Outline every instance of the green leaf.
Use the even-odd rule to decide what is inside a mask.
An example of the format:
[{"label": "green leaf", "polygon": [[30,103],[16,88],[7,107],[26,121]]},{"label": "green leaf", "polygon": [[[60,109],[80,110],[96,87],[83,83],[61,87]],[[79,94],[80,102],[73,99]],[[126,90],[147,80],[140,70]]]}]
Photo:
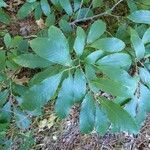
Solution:
[{"label": "green leaf", "polygon": [[73,11],[72,10],[71,4],[69,0],[59,0],[60,3],[62,7],[66,12],[68,15],[72,15]]},{"label": "green leaf", "polygon": [[135,96],[134,96],[129,103],[126,104],[124,109],[133,117],[136,117],[137,108],[138,104],[138,98]]},{"label": "green leaf", "polygon": [[139,70],[139,74],[141,79],[144,84],[146,84],[150,89],[150,72],[145,68],[140,67]]},{"label": "green leaf", "polygon": [[74,8],[74,12],[76,12],[80,7],[81,1],[79,0],[74,0],[74,6],[73,4]]},{"label": "green leaf", "polygon": [[150,69],[150,62],[148,62],[144,63],[144,64],[149,71]]},{"label": "green leaf", "polygon": [[19,10],[17,14],[18,18],[21,19],[25,18],[26,17],[35,9],[38,4],[37,2],[30,3],[26,2],[26,4],[25,2]]},{"label": "green leaf", "polygon": [[9,94],[8,90],[3,90],[5,91],[1,91],[0,94],[0,108],[5,104],[9,95]]},{"label": "green leaf", "polygon": [[62,30],[67,33],[71,33],[72,32],[72,28],[70,24],[69,25],[69,21],[68,23],[65,19],[62,19],[59,21],[59,25]]},{"label": "green leaf", "polygon": [[90,1],[91,0],[83,0],[83,4],[88,4]]},{"label": "green leaf", "polygon": [[[86,80],[83,72],[79,69],[77,69],[75,73],[74,78],[70,75],[67,79],[64,80],[60,91],[58,95],[58,98],[56,102],[56,113],[61,117],[59,118],[63,118],[66,117],[69,113],[69,111],[72,105],[76,102],[80,102],[82,100],[86,93]],[[63,106],[65,107],[62,107]]]},{"label": "green leaf", "polygon": [[82,133],[89,133],[94,129],[95,115],[95,111],[96,111],[94,99],[90,94],[87,94],[85,97],[85,98],[82,103],[81,108],[80,114],[79,118],[80,130]]},{"label": "green leaf", "polygon": [[92,17],[94,15],[92,10],[88,8],[82,8],[80,9],[76,12],[74,20],[75,19],[83,19],[88,17]]},{"label": "green leaf", "polygon": [[73,105],[74,101],[73,100],[74,96],[73,89],[73,77],[70,75],[68,78],[63,81],[61,89],[58,95],[58,97],[56,101],[55,108],[56,113],[57,113],[60,118],[65,118],[69,113],[70,109]]},{"label": "green leaf", "polygon": [[2,7],[6,7],[8,5],[2,0],[0,0],[0,9]]},{"label": "green leaf", "polygon": [[29,128],[30,124],[31,124],[31,120],[26,116],[28,115],[24,113],[16,109],[15,109],[14,113],[17,126],[21,129],[25,129]]},{"label": "green leaf", "polygon": [[12,40],[12,45],[10,46],[15,47],[19,47],[20,43],[21,45],[23,41],[23,37],[19,36],[15,36]]},{"label": "green leaf", "polygon": [[7,79],[7,75],[4,73],[0,72],[0,83],[1,83]]},{"label": "green leaf", "polygon": [[102,6],[103,2],[103,0],[92,0],[93,9],[94,8],[96,8]]},{"label": "green leaf", "polygon": [[26,0],[27,2],[32,3],[38,0]]},{"label": "green leaf", "polygon": [[47,0],[41,0],[40,2],[42,11],[43,11],[46,16],[48,16],[51,12],[50,6]]},{"label": "green leaf", "polygon": [[137,125],[139,129],[140,131],[140,129],[143,124],[143,123],[147,116],[150,111],[150,101],[149,103],[150,97],[150,91],[147,87],[142,84],[140,84],[140,96],[138,100],[138,106],[137,104],[138,108],[137,106],[136,109],[137,114],[135,119],[137,123]]},{"label": "green leaf", "polygon": [[81,56],[83,52],[85,44],[86,35],[84,31],[81,27],[78,27],[77,30],[77,34],[76,32],[77,36],[75,40],[74,47],[74,49],[75,51],[78,56]]},{"label": "green leaf", "polygon": [[125,92],[126,93],[127,93],[125,97],[128,98],[129,98],[129,94],[130,96],[131,98],[134,94],[138,84],[139,80],[139,79],[135,77],[131,77],[128,73],[127,71],[120,69],[114,67],[112,70],[112,67],[104,66],[99,66],[98,69],[110,78],[110,79],[120,83],[123,86],[127,88]]},{"label": "green leaf", "polygon": [[129,102],[130,102],[131,98],[121,97],[116,97],[113,101],[121,106],[123,106]]},{"label": "green leaf", "polygon": [[99,37],[100,39],[100,37],[106,30],[106,26],[105,22],[102,21],[102,20],[98,20],[96,21],[91,25],[90,30],[87,37],[87,43],[92,43],[98,39]]},{"label": "green leaf", "polygon": [[[9,127],[9,123],[0,123],[0,142],[1,144],[4,140],[6,136],[7,130]],[[0,146],[0,148],[1,148],[1,147]]]},{"label": "green leaf", "polygon": [[[139,36],[142,39],[143,36],[147,29],[147,25],[144,24],[138,25],[137,27],[135,27],[136,32],[138,33]],[[129,30],[128,30],[128,33],[129,33]],[[131,29],[129,28],[129,29]]]},{"label": "green leaf", "polygon": [[58,6],[59,4],[59,0],[51,0],[51,1],[53,4],[54,5]]},{"label": "green leaf", "polygon": [[150,112],[150,100],[149,102],[150,98],[150,89],[149,89],[145,86],[142,84],[140,86],[140,94],[139,103],[139,107],[141,107],[143,112],[144,110],[147,114],[148,113]]},{"label": "green leaf", "polygon": [[5,51],[0,51],[0,70],[3,70],[5,67],[5,62],[6,56],[5,55]]},{"label": "green leaf", "polygon": [[1,8],[0,11],[0,22],[7,24],[11,23],[10,22],[10,18],[9,15],[5,13]]},{"label": "green leaf", "polygon": [[12,92],[15,94],[19,95],[23,95],[28,89],[26,86],[14,83],[12,85]]},{"label": "green leaf", "polygon": [[35,20],[40,20],[40,19],[42,15],[42,9],[40,3],[36,6],[34,13]]},{"label": "green leaf", "polygon": [[29,48],[29,44],[27,40],[24,40],[20,41],[19,45],[17,47],[18,54],[20,54],[27,53]]},{"label": "green leaf", "polygon": [[121,23],[123,24],[120,24],[116,32],[115,36],[120,39],[124,41],[125,43],[129,41],[128,37],[129,39],[129,34],[127,29],[128,27],[126,23]]},{"label": "green leaf", "polygon": [[12,40],[10,34],[8,32],[4,37],[4,42],[6,47],[9,48],[11,45]]},{"label": "green leaf", "polygon": [[11,110],[11,106],[10,102],[7,102],[1,110],[0,108],[0,123],[6,123],[10,121],[11,117],[11,112],[12,114]]},{"label": "green leaf", "polygon": [[86,81],[85,76],[82,70],[81,72],[81,69],[77,69],[74,76],[73,90],[74,96],[74,102],[78,102],[82,100],[86,93]]},{"label": "green leaf", "polygon": [[93,84],[98,88],[101,90],[106,92],[114,96],[121,96],[119,97],[129,96],[127,92],[125,91],[127,91],[127,87],[116,81],[111,80],[106,78],[102,78],[94,80],[93,79],[92,84]]},{"label": "green leaf", "polygon": [[150,1],[148,0],[135,0],[138,2],[142,3],[146,5],[150,5]]},{"label": "green leaf", "polygon": [[104,52],[102,50],[99,50],[95,51],[91,53],[87,56],[85,60],[87,61],[85,62],[91,64],[95,64],[95,62],[99,59],[104,56]]},{"label": "green leaf", "polygon": [[45,25],[48,26],[54,25],[56,20],[55,15],[54,13],[51,13],[46,19]]},{"label": "green leaf", "polygon": [[132,21],[136,23],[139,23],[150,24],[150,11],[148,10],[139,10],[137,11],[136,11],[132,13],[130,13],[132,14],[127,17]]},{"label": "green leaf", "polygon": [[96,109],[95,122],[95,126],[96,130],[100,135],[104,135],[107,131],[110,125],[110,123],[106,115],[103,111],[101,107],[97,105],[96,104]]},{"label": "green leaf", "polygon": [[130,68],[131,64],[132,63],[131,58],[128,54],[122,53],[114,53],[116,54],[111,54],[104,57],[98,60],[97,63],[99,65],[112,67],[126,69],[128,70]]},{"label": "green leaf", "polygon": [[137,32],[133,29],[131,29],[131,42],[135,51],[136,56],[138,60],[139,60],[143,58],[145,54],[145,49],[144,45]]},{"label": "green leaf", "polygon": [[145,120],[147,116],[147,114],[144,110],[143,112],[141,108],[140,110],[139,108],[138,113],[136,116],[135,120],[137,124],[138,128],[139,131],[144,124],[143,123]]},{"label": "green leaf", "polygon": [[86,77],[88,81],[88,85],[91,91],[95,92],[93,93],[98,93],[99,92],[99,88],[97,88],[93,83],[92,85],[92,80],[96,80],[97,79],[96,74],[96,72],[93,66],[91,65],[86,65],[85,70]]},{"label": "green leaf", "polygon": [[43,107],[43,105],[45,105],[48,101],[49,100],[50,100],[55,93],[57,89],[61,79],[62,73],[60,73],[55,75],[54,75],[44,80],[40,83],[31,87],[22,97],[23,102],[22,103],[22,107],[27,110],[33,110]]},{"label": "green leaf", "polygon": [[145,44],[150,43],[150,28],[148,28],[144,34],[142,40],[143,43]]},{"label": "green leaf", "polygon": [[121,131],[127,131],[133,133],[135,133],[137,131],[137,127],[135,122],[133,118],[128,114],[126,110],[125,110],[117,104],[113,103],[115,102],[110,101],[105,98],[101,98],[100,101],[101,106],[105,111],[106,114],[110,121],[113,125],[114,126]]},{"label": "green leaf", "polygon": [[130,0],[127,0],[127,4],[130,10],[130,12],[133,12],[137,10],[137,6],[135,2]]},{"label": "green leaf", "polygon": [[51,26],[48,31],[49,37],[47,38],[42,38],[40,37],[35,39],[31,41],[30,45],[34,52],[41,57],[46,59],[54,63],[56,63],[61,64],[66,66],[71,65],[71,60],[69,52],[69,47],[67,39],[66,39],[61,30],[54,26]]},{"label": "green leaf", "polygon": [[24,66],[22,67],[35,68],[44,68],[49,66],[53,64],[49,61],[38,56],[34,54],[23,54],[21,55],[20,55],[16,57],[13,59],[15,62],[16,63],[19,65]]},{"label": "green leaf", "polygon": [[61,69],[62,71],[62,66],[58,65],[53,65],[44,70],[34,75],[34,77],[30,80],[29,85],[31,86],[35,84],[37,84],[41,82],[45,79],[56,74],[60,72]]},{"label": "green leaf", "polygon": [[90,45],[90,47],[97,48],[95,49],[100,49],[107,52],[117,52],[122,51],[125,47],[125,46],[124,42],[116,38],[101,38],[103,39],[99,39]]}]

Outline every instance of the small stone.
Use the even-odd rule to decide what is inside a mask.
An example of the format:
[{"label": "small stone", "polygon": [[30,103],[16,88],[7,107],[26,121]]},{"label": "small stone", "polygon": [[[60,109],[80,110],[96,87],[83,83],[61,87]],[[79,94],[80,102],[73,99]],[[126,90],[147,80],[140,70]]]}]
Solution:
[{"label": "small stone", "polygon": [[53,138],[54,142],[55,141],[57,140],[57,136],[54,135]]}]

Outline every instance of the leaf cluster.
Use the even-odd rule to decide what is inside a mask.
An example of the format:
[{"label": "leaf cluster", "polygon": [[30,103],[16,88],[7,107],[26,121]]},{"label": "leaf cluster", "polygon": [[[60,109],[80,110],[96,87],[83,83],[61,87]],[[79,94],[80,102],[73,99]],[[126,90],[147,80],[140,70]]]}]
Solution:
[{"label": "leaf cluster", "polygon": [[[27,0],[19,10],[17,16],[21,19],[27,17],[30,13],[34,11],[36,21],[41,18],[44,13],[47,24],[46,34],[38,34],[36,38],[28,40],[20,36],[11,37],[8,32],[3,38],[4,45],[0,51],[0,128],[0,137],[4,137],[10,124],[12,118],[15,120],[17,127],[25,130],[31,125],[31,117],[41,115],[43,111],[43,107],[51,100],[55,100],[55,112],[60,118],[64,118],[68,116],[73,105],[77,104],[81,105],[79,118],[80,130],[83,133],[89,133],[95,131],[102,135],[108,131],[113,132],[119,132],[126,131],[132,133],[137,133],[150,110],[150,64],[149,60],[150,54],[150,11],[146,8],[150,5],[149,0],[133,2],[126,0],[131,13],[126,17],[126,21],[121,22],[115,34],[110,36],[107,31],[107,24],[101,19],[94,20],[87,29],[80,26],[75,27],[67,21],[71,18],[77,20],[82,19],[94,16],[93,10],[102,5],[102,1],[93,0],[91,4],[92,8],[88,7],[89,0],[85,0],[81,2],[77,0],[72,1],[66,0],[62,1],[58,0],[50,0],[52,1],[42,0],[38,1],[34,0]],[[31,78],[25,78],[22,82],[16,77],[22,68],[35,69],[41,70]],[[65,12],[65,15],[60,20],[59,24],[60,28],[54,25],[56,13]],[[7,16],[1,8],[0,13],[1,22],[8,24]],[[6,3],[2,0],[0,0],[0,7],[6,7]],[[142,9],[138,9],[138,3]],[[101,93],[105,93],[106,97]],[[49,20],[53,22],[48,23]]]}]

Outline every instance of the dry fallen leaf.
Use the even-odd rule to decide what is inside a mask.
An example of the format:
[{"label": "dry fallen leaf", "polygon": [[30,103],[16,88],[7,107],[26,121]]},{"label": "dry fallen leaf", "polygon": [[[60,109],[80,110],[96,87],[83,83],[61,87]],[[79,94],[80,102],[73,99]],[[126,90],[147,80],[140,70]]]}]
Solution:
[{"label": "dry fallen leaf", "polygon": [[48,124],[47,125],[49,129],[53,126],[56,118],[57,117],[53,114],[49,116],[51,117],[48,119]]},{"label": "dry fallen leaf", "polygon": [[16,84],[23,85],[24,83],[28,83],[29,79],[30,78],[28,78],[24,76],[24,77],[20,79],[16,78],[13,79],[13,80]]},{"label": "dry fallen leaf", "polygon": [[58,118],[53,114],[52,113],[48,119],[44,119],[39,122],[39,131],[43,131],[44,126],[45,127],[48,127],[50,129],[54,124],[55,123],[55,119]]},{"label": "dry fallen leaf", "polygon": [[43,119],[45,120],[41,120],[39,123],[39,131],[43,131],[43,128],[47,126],[47,119]]},{"label": "dry fallen leaf", "polygon": [[41,17],[40,19],[36,21],[37,24],[40,29],[46,28],[45,27],[44,21]]}]

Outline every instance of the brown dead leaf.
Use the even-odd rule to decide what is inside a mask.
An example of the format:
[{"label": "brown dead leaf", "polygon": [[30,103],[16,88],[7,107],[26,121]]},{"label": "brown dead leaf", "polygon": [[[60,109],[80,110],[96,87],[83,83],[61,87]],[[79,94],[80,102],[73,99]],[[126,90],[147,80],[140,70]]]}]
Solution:
[{"label": "brown dead leaf", "polygon": [[13,81],[17,84],[22,85],[26,83],[28,83],[29,79],[30,78],[28,78],[24,76],[24,77],[20,79],[16,78],[15,77]]},{"label": "brown dead leaf", "polygon": [[39,131],[43,131],[44,127],[48,127],[49,130],[52,126],[53,128],[54,123],[55,125],[55,120],[57,117],[53,114],[52,113],[48,119],[44,119],[39,122]]},{"label": "brown dead leaf", "polygon": [[43,19],[41,18],[35,22],[37,23],[37,24],[40,29],[41,29],[45,28],[45,24]]}]

